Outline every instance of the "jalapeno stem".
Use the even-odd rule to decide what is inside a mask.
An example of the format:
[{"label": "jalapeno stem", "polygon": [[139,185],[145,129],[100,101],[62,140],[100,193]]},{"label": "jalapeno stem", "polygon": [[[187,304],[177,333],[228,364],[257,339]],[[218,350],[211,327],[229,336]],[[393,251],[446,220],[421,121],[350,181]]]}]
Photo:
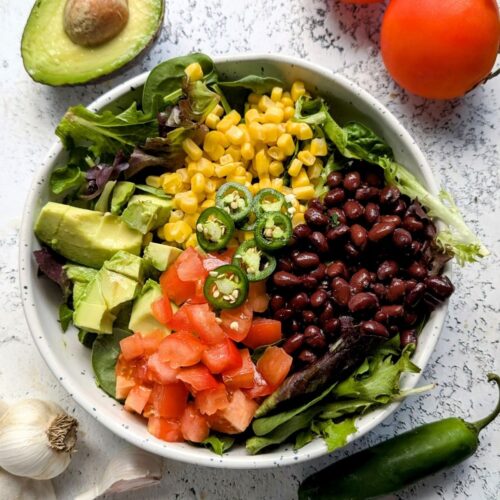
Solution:
[{"label": "jalapeno stem", "polygon": [[[476,422],[469,424],[474,427],[478,433],[485,427],[495,419],[500,413],[500,396],[497,403],[495,408],[491,414],[480,420]],[[490,373],[487,375],[488,381],[495,381],[500,392],[500,376],[494,373]]]}]

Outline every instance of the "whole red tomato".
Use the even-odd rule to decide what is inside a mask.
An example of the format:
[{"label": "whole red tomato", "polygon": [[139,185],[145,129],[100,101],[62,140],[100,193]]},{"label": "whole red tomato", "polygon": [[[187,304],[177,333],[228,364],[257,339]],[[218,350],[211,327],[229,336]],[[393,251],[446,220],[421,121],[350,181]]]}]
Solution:
[{"label": "whole red tomato", "polygon": [[493,67],[499,47],[500,39],[500,21],[497,0],[393,0],[389,4],[383,19],[381,34],[381,49],[384,62],[391,76],[403,87],[413,93],[424,97],[438,99],[448,99],[461,96],[487,76]]}]

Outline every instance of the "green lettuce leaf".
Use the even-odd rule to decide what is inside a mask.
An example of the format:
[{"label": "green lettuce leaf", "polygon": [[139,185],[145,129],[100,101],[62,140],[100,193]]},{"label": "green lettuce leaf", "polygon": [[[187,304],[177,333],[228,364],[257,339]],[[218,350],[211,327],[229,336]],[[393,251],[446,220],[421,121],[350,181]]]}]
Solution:
[{"label": "green lettuce leaf", "polygon": [[368,401],[360,399],[356,399],[354,400],[346,400],[336,401],[324,405],[321,414],[318,416],[322,419],[337,419],[345,415],[360,414],[364,413],[375,404],[371,401]]},{"label": "green lettuce leaf", "polygon": [[284,82],[276,78],[272,77],[264,77],[256,75],[247,75],[237,80],[229,81],[222,81],[218,82],[218,86],[225,88],[243,88],[258,94],[262,94],[270,92],[275,86],[282,87]]},{"label": "green lettuce leaf", "polygon": [[354,424],[354,418],[348,418],[336,424],[333,420],[319,421],[312,422],[311,430],[317,434],[322,436],[327,446],[329,453],[343,446],[347,443],[347,438],[357,430]]},{"label": "green lettuce leaf", "polygon": [[228,451],[233,445],[235,441],[235,439],[231,437],[224,435],[212,434],[201,443],[203,444],[211,449],[217,454],[222,456],[224,452]]},{"label": "green lettuce leaf", "polygon": [[76,166],[69,165],[58,168],[53,171],[50,177],[50,188],[53,194],[57,195],[66,194],[79,189],[85,181],[85,174]]},{"label": "green lettuce leaf", "polygon": [[73,316],[73,311],[66,303],[62,303],[59,308],[59,321],[61,325],[62,331],[65,332],[68,328],[72,320]]}]

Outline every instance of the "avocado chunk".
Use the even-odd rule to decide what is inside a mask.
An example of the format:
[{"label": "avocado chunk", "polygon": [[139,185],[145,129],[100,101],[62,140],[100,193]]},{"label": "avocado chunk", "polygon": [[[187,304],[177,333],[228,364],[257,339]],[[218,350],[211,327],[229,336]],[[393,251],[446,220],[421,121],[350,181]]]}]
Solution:
[{"label": "avocado chunk", "polygon": [[[156,320],[152,314],[151,306],[156,301],[162,298],[162,293],[160,285],[156,282],[152,280],[148,280],[145,284],[140,294],[135,300],[133,306],[128,328],[134,332],[139,332],[142,334],[147,334],[154,330],[160,330],[166,334],[170,334],[171,330]],[[174,304],[171,306],[176,309]]]},{"label": "avocado chunk", "polygon": [[103,268],[119,273],[138,282],[142,282],[144,277],[143,260],[142,258],[125,251],[119,251],[110,259],[103,264]]},{"label": "avocado chunk", "polygon": [[133,194],[135,190],[135,184],[131,182],[125,181],[119,181],[116,185],[113,191],[111,202],[111,207],[110,212],[115,215],[119,215]]},{"label": "avocado chunk", "polygon": [[91,268],[74,264],[65,264],[64,268],[69,279],[75,283],[76,282],[84,283],[85,284],[89,282],[95,277],[98,272],[96,269]]},{"label": "avocado chunk", "polygon": [[121,219],[132,228],[144,234],[165,224],[169,218],[172,206],[172,200],[160,198],[153,195],[142,194],[140,195],[135,195],[131,197],[127,206],[121,215]]},{"label": "avocado chunk", "polygon": [[164,0],[135,0],[129,2],[129,17],[127,23],[121,32],[109,41],[93,47],[85,47],[72,42],[64,30],[63,16],[66,0],[37,0],[32,9],[23,33],[21,48],[24,65],[30,76],[36,81],[54,86],[86,83],[114,72],[137,57],[154,39],[162,24],[164,5]]},{"label": "avocado chunk", "polygon": [[100,196],[95,205],[94,210],[101,212],[107,212],[110,204],[110,198],[114,188],[116,184],[116,181],[108,181],[105,185],[103,190]]},{"label": "avocado chunk", "polygon": [[144,251],[143,257],[145,261],[159,271],[163,272],[173,263],[182,252],[180,249],[172,246],[151,242],[146,247]]},{"label": "avocado chunk", "polygon": [[35,224],[35,233],[38,238],[57,252],[73,262],[98,269],[118,251],[123,250],[135,255],[139,255],[141,251],[142,237],[141,233],[133,229],[118,217],[109,213],[102,213],[53,202],[49,202],[43,207]]}]

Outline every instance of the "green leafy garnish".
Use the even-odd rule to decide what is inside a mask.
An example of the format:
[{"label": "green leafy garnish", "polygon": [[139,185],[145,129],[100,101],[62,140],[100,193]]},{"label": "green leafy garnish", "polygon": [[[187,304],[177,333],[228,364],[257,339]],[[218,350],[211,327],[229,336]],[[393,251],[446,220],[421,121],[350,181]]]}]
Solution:
[{"label": "green leafy garnish", "polygon": [[315,421],[311,426],[311,430],[318,435],[322,436],[327,446],[329,452],[346,445],[348,436],[356,432],[356,429],[353,418],[348,418],[336,424],[333,420]]},{"label": "green leafy garnish", "polygon": [[66,303],[62,303],[59,308],[59,321],[61,325],[63,332],[65,332],[68,328],[72,320],[73,316],[73,311]]},{"label": "green leafy garnish", "polygon": [[233,446],[235,439],[229,436],[225,435],[212,434],[201,443],[210,448],[217,454],[221,456]]},{"label": "green leafy garnish", "polygon": [[50,187],[53,194],[57,195],[66,194],[72,191],[78,190],[85,180],[85,174],[76,166],[67,165],[56,169],[52,173],[50,179]]}]

